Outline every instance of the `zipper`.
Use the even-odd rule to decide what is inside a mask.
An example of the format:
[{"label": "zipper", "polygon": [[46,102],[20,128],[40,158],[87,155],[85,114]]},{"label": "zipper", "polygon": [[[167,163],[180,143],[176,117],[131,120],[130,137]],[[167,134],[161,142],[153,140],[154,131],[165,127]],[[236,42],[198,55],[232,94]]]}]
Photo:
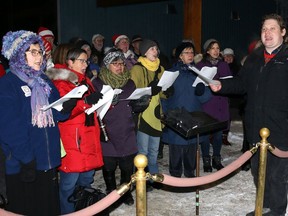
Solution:
[{"label": "zipper", "polygon": [[50,152],[49,145],[49,137],[47,132],[47,128],[44,128],[45,132],[46,140],[47,154],[48,158],[47,156],[48,161],[49,169],[53,168],[51,166],[51,164]]},{"label": "zipper", "polygon": [[76,128],[76,141],[77,149],[81,152],[80,144],[81,142],[81,138],[79,137],[78,128]]}]

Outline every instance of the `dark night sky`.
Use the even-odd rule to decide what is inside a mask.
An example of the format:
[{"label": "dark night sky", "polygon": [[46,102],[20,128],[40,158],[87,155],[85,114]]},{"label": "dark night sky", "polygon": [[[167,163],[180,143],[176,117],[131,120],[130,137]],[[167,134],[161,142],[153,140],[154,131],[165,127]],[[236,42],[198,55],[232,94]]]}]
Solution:
[{"label": "dark night sky", "polygon": [[47,0],[41,1],[37,0],[28,0],[24,1],[14,0],[8,0],[4,1],[1,1],[1,12],[0,31],[0,35],[1,39],[6,32],[10,31],[21,30],[21,29],[33,31],[37,33],[39,26],[43,26],[52,29],[53,33],[57,34],[57,0]]}]

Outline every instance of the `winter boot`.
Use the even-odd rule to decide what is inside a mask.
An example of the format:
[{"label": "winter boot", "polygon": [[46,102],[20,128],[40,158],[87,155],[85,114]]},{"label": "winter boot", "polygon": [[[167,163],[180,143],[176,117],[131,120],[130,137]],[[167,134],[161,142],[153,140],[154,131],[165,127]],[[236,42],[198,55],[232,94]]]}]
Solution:
[{"label": "winter boot", "polygon": [[[128,168],[127,170],[121,169],[121,178],[120,183],[121,185],[125,183],[127,184],[128,183],[131,181],[131,176],[133,173],[133,169],[129,170]],[[122,202],[127,205],[130,206],[134,204],[134,200],[132,195],[131,192],[131,187],[130,190],[125,193],[121,198],[121,202]]]},{"label": "winter boot", "polygon": [[161,140],[159,146],[158,157],[156,158],[160,159],[163,159],[163,154],[164,144]]},{"label": "winter boot", "polygon": [[114,190],[116,189],[116,182],[115,175],[115,171],[109,171],[104,169],[102,170],[104,179],[106,186],[106,194],[108,194]]},{"label": "winter boot", "polygon": [[203,166],[204,172],[212,172],[211,161],[211,157],[210,156],[206,157],[208,156],[204,157],[203,158]]},{"label": "winter boot", "polygon": [[221,164],[221,156],[213,156],[212,159],[212,167],[215,169],[219,170],[225,167]]},{"label": "winter boot", "polygon": [[228,140],[228,134],[222,134],[222,144],[225,145],[230,145],[231,147],[231,144]]}]

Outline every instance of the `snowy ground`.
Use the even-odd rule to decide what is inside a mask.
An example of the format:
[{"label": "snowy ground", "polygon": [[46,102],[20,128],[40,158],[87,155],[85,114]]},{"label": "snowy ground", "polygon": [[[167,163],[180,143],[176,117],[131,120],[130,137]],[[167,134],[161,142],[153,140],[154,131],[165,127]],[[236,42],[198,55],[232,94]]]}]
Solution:
[{"label": "snowy ground", "polygon": [[[230,175],[216,182],[199,187],[200,202],[199,209],[199,215],[204,216],[242,216],[254,209],[256,194],[250,171],[247,172],[238,170]],[[187,216],[196,215],[196,187],[189,188],[169,187],[164,185],[163,189],[155,190],[155,189],[147,194],[147,216]],[[242,129],[242,125],[240,121],[232,121],[231,128],[228,139],[232,144],[232,146],[223,146],[222,150],[223,166],[227,165],[238,158],[242,154],[241,152],[243,136]],[[136,205],[130,206],[122,204],[109,215],[114,216],[131,216],[136,215]],[[159,161],[159,167],[160,173],[168,174],[168,146],[164,146],[164,158]],[[103,189],[105,192],[105,185],[100,171],[98,171],[95,176],[95,182],[94,186]],[[202,164],[202,160],[201,162],[200,177],[208,174],[203,173]],[[135,191],[132,192],[135,199]]]}]

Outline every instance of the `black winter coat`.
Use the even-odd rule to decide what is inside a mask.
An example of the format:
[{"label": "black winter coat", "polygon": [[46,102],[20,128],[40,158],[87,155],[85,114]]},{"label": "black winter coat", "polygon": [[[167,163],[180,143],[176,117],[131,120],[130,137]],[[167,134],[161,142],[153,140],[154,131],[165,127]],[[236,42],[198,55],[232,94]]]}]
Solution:
[{"label": "black winter coat", "polygon": [[222,86],[220,93],[228,93],[247,94],[247,104],[245,110],[245,119],[247,139],[250,144],[255,144],[261,140],[259,133],[264,126],[270,130],[270,135],[268,138],[268,142],[283,150],[288,150],[288,46],[284,44],[280,49],[280,50],[269,62],[265,64],[264,57],[264,47],[261,47],[256,50],[247,58],[243,67],[240,71],[238,76],[231,79],[221,80]]}]

